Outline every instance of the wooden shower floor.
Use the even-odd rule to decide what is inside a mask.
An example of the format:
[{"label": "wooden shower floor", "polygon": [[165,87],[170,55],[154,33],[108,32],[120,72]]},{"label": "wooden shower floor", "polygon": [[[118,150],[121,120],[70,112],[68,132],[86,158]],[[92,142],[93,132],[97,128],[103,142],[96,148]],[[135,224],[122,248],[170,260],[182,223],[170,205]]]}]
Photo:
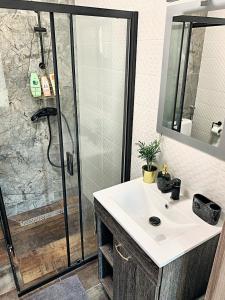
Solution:
[{"label": "wooden shower floor", "polygon": [[[64,225],[64,218],[62,201],[58,201],[53,204],[40,208],[35,209],[10,218],[9,223],[10,228],[15,251],[15,257],[14,262],[16,266],[17,274],[22,287],[27,287],[33,284],[38,280],[43,279],[58,272],[66,267],[67,267],[66,244]],[[71,261],[74,262],[81,258],[81,246],[79,220],[78,199],[75,197],[71,197],[68,201],[68,218],[70,231]],[[85,230],[85,253],[90,255],[96,252],[96,238],[94,234],[94,227],[89,232]],[[9,264],[5,249],[4,241],[1,231],[0,234],[0,261],[4,263],[0,267],[0,274],[2,270],[6,271]],[[20,226],[29,220],[36,220],[36,222],[28,225]],[[47,213],[47,219],[41,220],[39,216],[46,216]],[[53,216],[48,215],[52,213],[53,211]],[[37,221],[37,216],[40,220]],[[56,211],[58,214],[54,215]]]}]

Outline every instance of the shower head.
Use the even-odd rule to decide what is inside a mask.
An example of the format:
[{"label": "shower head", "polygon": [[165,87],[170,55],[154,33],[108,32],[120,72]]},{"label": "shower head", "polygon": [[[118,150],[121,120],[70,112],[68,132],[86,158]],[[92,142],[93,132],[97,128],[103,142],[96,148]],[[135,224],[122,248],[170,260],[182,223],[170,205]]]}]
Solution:
[{"label": "shower head", "polygon": [[[54,107],[45,107],[40,109],[31,116],[31,120],[32,122],[39,121],[39,119],[46,117],[47,117],[47,123],[49,131],[49,142],[47,150],[47,158],[50,164],[54,167],[61,168],[61,165],[58,165],[52,162],[50,156],[50,149],[52,141],[52,134],[50,120],[49,116],[55,116],[59,113],[57,113],[57,109]],[[62,116],[66,125],[71,140],[72,146],[72,153],[67,152],[67,170],[70,175],[73,176],[73,155],[75,151],[75,148],[71,131],[67,120],[65,116],[62,112],[60,112],[60,116]]]},{"label": "shower head", "polygon": [[57,109],[53,107],[44,107],[46,108],[42,108],[37,111],[37,112],[32,115],[31,120],[32,122],[37,121],[39,121],[39,119],[44,117],[51,116],[56,116],[57,114]]}]

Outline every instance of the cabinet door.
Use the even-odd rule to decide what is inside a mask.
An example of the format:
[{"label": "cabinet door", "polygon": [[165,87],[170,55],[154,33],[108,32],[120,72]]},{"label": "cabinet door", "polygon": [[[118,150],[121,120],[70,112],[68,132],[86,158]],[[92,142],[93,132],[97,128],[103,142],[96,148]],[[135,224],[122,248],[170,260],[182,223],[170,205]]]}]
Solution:
[{"label": "cabinet door", "polygon": [[114,259],[113,282],[113,290],[114,300],[153,300],[158,299],[158,289],[155,283],[151,279],[147,273],[141,268],[132,255],[132,249],[128,250],[123,247],[121,243],[115,242],[114,245]]},{"label": "cabinet door", "polygon": [[134,300],[135,298],[135,288],[136,284],[135,282],[136,268],[137,266],[133,260],[133,258],[123,246],[119,243],[115,241],[114,244],[113,254],[114,256],[113,262],[114,260],[113,277],[113,299],[116,300]]}]

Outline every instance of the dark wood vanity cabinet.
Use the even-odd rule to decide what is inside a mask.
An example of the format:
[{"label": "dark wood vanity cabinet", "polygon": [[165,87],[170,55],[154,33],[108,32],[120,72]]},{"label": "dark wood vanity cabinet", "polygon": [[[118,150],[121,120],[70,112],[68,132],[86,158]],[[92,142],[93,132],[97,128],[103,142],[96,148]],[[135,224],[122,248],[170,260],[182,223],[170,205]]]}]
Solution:
[{"label": "dark wood vanity cabinet", "polygon": [[98,242],[99,248],[99,277],[106,292],[110,299],[119,300],[190,300],[198,298],[205,293],[207,286],[218,241],[219,235],[192,250],[163,267],[159,268],[136,243],[120,225],[104,208],[95,198],[95,208],[97,219]]}]

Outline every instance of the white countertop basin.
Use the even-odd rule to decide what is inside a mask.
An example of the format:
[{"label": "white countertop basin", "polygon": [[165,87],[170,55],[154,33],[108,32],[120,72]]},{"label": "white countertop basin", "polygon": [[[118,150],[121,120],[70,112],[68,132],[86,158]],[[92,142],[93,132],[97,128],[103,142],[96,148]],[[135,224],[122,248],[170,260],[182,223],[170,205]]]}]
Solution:
[{"label": "white countertop basin", "polygon": [[[176,201],[170,199],[170,193],[166,194],[162,194],[158,189],[156,184],[147,184],[143,182],[142,177],[95,193],[94,196],[102,205],[114,218],[158,266],[162,267],[187,252],[220,233],[222,228],[222,220],[215,226],[209,225],[193,213],[192,208],[192,199],[186,199],[182,198]],[[153,216],[159,217],[162,223],[158,226],[154,226],[149,223],[149,218]]]}]

